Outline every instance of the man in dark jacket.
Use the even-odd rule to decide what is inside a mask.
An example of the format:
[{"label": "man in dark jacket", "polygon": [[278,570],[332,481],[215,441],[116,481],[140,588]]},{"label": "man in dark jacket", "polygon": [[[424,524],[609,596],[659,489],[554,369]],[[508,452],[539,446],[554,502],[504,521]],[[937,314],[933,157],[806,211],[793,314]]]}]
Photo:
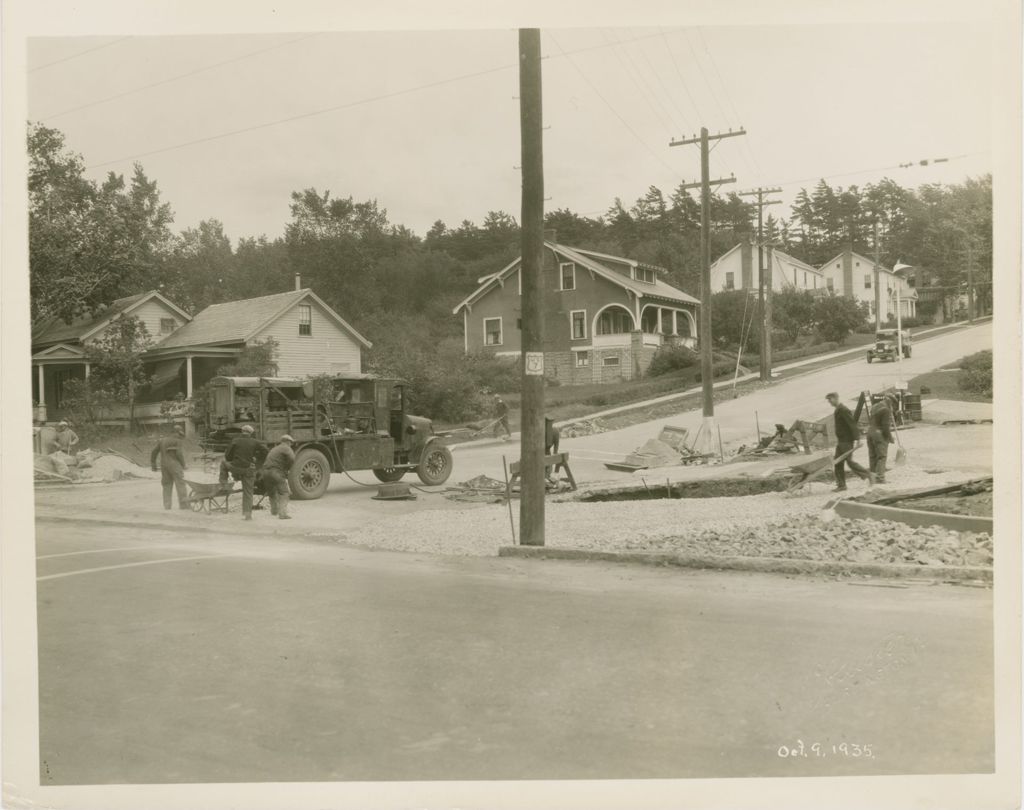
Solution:
[{"label": "man in dark jacket", "polygon": [[279,443],[270,450],[263,465],[263,482],[271,502],[271,513],[282,519],[290,519],[288,508],[290,492],[288,481],[288,474],[295,460],[295,454],[292,449],[293,439],[290,435],[285,434],[280,437]]},{"label": "man in dark jacket", "polygon": [[889,396],[885,396],[882,400],[871,408],[867,436],[869,459],[869,469],[874,475],[876,483],[885,483],[888,447],[893,441],[891,427],[893,422],[892,401]]},{"label": "man in dark jacket", "polygon": [[496,419],[494,427],[494,434],[496,438],[499,434],[499,429],[504,431],[503,439],[508,440],[511,436],[508,417],[509,409],[507,404],[499,395],[495,395],[495,412]]},{"label": "man in dark jacket", "polygon": [[254,437],[254,429],[251,424],[242,425],[242,435],[234,439],[226,450],[219,474],[220,484],[227,485],[229,473],[242,484],[242,511],[244,520],[252,520],[253,497],[255,473],[266,452],[264,445]]},{"label": "man in dark jacket", "polygon": [[850,469],[862,479],[866,479],[872,484],[872,475],[864,467],[853,460],[851,452],[861,445],[860,430],[849,408],[840,402],[839,396],[836,392],[831,392],[825,397],[833,407],[835,412],[835,430],[837,442],[834,454],[834,458],[838,459],[846,454],[846,458],[834,464],[834,471],[836,482],[835,491],[843,491],[847,489],[844,465],[849,465]]},{"label": "man in dark jacket", "polygon": [[176,489],[180,509],[188,509],[189,507],[183,473],[186,465],[181,443],[184,437],[184,432],[181,427],[176,427],[173,435],[163,437],[158,441],[151,454],[151,470],[158,471],[158,459],[161,478],[164,509],[172,509],[172,489]]},{"label": "man in dark jacket", "polygon": [[[559,429],[555,426],[553,418],[545,417],[545,456],[559,453],[560,433]],[[545,467],[545,475],[550,480],[554,480],[552,476],[556,476],[561,468],[561,464],[555,465],[553,473],[550,466]]]}]

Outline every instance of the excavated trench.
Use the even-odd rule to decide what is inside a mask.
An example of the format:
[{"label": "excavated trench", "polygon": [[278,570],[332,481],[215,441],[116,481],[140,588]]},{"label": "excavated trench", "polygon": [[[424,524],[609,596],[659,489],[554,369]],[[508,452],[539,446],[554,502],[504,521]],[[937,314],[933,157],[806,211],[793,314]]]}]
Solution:
[{"label": "excavated trench", "polygon": [[739,478],[692,481],[658,482],[650,480],[626,487],[585,493],[578,500],[585,503],[599,502],[663,499],[706,498],[751,496],[771,492],[782,492],[795,480],[793,475],[775,475],[765,478]]}]

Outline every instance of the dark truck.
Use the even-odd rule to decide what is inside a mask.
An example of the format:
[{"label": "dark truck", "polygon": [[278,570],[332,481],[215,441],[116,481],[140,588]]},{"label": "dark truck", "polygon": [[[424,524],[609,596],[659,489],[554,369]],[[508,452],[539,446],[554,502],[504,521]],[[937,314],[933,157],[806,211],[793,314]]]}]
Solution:
[{"label": "dark truck", "polygon": [[306,380],[259,377],[214,377],[208,385],[205,446],[212,451],[223,451],[248,423],[255,429],[254,437],[272,447],[285,433],[293,437],[296,460],[289,476],[290,491],[295,499],[317,499],[327,490],[331,473],[371,470],[381,482],[396,482],[413,469],[425,485],[440,485],[448,479],[453,465],[451,451],[434,435],[431,420],[406,413],[405,386],[401,381],[354,373]]},{"label": "dark truck", "polygon": [[[871,363],[875,360],[896,360],[898,352],[897,329],[883,329],[876,333],[874,345],[867,350],[867,362]],[[901,337],[903,358],[911,358],[911,334],[903,329]]]}]

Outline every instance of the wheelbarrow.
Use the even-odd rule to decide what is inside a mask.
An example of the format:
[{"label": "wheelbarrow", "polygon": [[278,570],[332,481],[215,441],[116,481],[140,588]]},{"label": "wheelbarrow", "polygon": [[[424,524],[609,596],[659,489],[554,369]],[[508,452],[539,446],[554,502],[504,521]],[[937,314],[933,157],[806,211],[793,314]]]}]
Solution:
[{"label": "wheelbarrow", "polygon": [[837,457],[833,457],[832,453],[818,456],[801,464],[792,465],[787,469],[796,476],[793,481],[784,492],[791,494],[799,490],[809,483],[822,477],[831,470],[834,466],[843,462],[853,453],[853,448]]},{"label": "wheelbarrow", "polygon": [[229,512],[229,496],[241,490],[235,488],[231,483],[220,483],[194,482],[186,479],[185,482],[189,490],[187,499],[192,511],[209,513],[216,512]]}]

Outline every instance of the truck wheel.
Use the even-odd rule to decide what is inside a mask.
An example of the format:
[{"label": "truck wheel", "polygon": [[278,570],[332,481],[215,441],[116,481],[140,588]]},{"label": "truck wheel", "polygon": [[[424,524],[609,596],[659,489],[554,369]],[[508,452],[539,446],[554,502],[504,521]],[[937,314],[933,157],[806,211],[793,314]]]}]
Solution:
[{"label": "truck wheel", "polygon": [[387,483],[397,482],[403,477],[407,470],[402,468],[388,467],[375,469],[372,472],[379,481]]},{"label": "truck wheel", "polygon": [[450,476],[453,466],[453,457],[447,446],[434,444],[427,449],[417,469],[417,474],[423,483],[430,486],[443,484]]},{"label": "truck wheel", "polygon": [[299,450],[288,477],[292,497],[298,500],[308,500],[321,498],[329,486],[331,470],[327,457],[321,451],[311,448]]},{"label": "truck wheel", "polygon": [[873,360],[873,356],[871,352],[867,353],[867,363],[871,364]]},{"label": "truck wheel", "polygon": [[904,350],[904,355],[905,359],[909,359],[911,356],[911,348],[909,347],[905,347]]}]

